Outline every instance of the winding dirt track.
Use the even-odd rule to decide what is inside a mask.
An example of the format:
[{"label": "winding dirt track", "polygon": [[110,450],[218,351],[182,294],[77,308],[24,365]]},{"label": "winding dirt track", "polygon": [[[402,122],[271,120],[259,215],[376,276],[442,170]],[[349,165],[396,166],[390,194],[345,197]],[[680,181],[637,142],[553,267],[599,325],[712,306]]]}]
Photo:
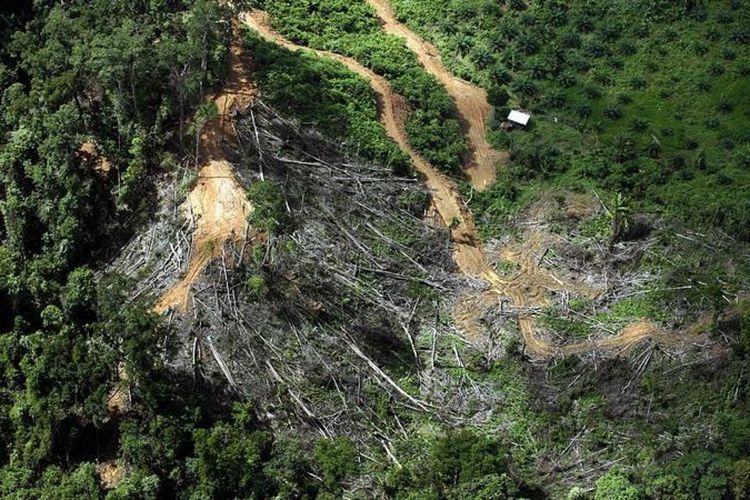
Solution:
[{"label": "winding dirt track", "polygon": [[235,24],[233,42],[230,55],[230,69],[227,82],[223,90],[213,98],[219,112],[218,117],[206,124],[200,137],[199,153],[205,162],[199,172],[198,180],[182,208],[183,212],[194,221],[195,227],[187,271],[183,277],[159,299],[154,310],[160,313],[172,308],[184,313],[188,308],[191,288],[211,261],[220,255],[224,244],[231,240],[240,240],[246,233],[248,215],[252,209],[245,192],[235,178],[232,165],[228,160],[222,144],[226,141],[237,141],[231,119],[235,111],[246,109],[252,102],[256,94],[247,65],[247,57],[243,49],[239,27]]},{"label": "winding dirt track", "polygon": [[416,55],[420,62],[428,72],[437,78],[455,102],[468,143],[469,153],[465,166],[465,172],[474,188],[480,190],[487,188],[495,180],[497,164],[508,160],[507,153],[496,151],[491,147],[486,138],[487,124],[491,114],[491,107],[488,102],[487,93],[482,89],[451,74],[444,65],[436,48],[421,38],[397,20],[394,10],[387,0],[368,0],[380,19],[384,31],[404,39],[407,45]]},{"label": "winding dirt track", "polygon": [[[389,136],[410,156],[414,166],[423,176],[436,208],[446,226],[450,228],[454,249],[454,259],[463,273],[486,282],[489,286],[489,293],[502,297],[509,297],[518,309],[547,305],[547,291],[551,286],[560,289],[570,289],[573,285],[567,285],[540,268],[536,261],[534,244],[529,242],[522,248],[509,257],[521,267],[519,273],[509,279],[502,279],[487,262],[479,240],[472,215],[465,205],[454,183],[420,156],[410,145],[405,130],[408,109],[402,97],[396,94],[388,81],[365,67],[355,60],[335,53],[303,47],[295,44],[274,31],[270,26],[268,14],[262,11],[255,10],[241,15],[243,22],[267,40],[292,51],[303,51],[340,62],[353,72],[368,80],[377,96],[381,120]],[[558,347],[536,334],[532,317],[521,314],[517,320],[526,345],[526,353],[533,359],[544,359],[562,355],[583,353],[597,349],[615,351],[623,351],[650,337],[661,337],[661,332],[652,322],[640,321],[627,327],[618,335],[597,341],[589,341]],[[575,289],[582,294],[595,295],[597,291]],[[474,127],[484,129],[483,117]],[[476,318],[469,310],[468,321],[476,322]],[[471,338],[471,328],[466,333]]]}]

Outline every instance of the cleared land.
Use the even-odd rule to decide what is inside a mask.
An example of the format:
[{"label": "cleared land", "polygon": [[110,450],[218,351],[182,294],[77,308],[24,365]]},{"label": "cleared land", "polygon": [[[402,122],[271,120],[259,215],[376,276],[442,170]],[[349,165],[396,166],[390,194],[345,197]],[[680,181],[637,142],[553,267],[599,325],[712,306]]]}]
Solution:
[{"label": "cleared land", "polygon": [[256,94],[247,67],[247,57],[239,40],[238,28],[235,26],[235,38],[231,51],[231,67],[225,89],[213,98],[220,114],[205,126],[200,138],[199,153],[206,161],[200,170],[197,182],[181,210],[194,222],[195,228],[191,249],[191,255],[185,276],[161,297],[156,306],[156,312],[164,312],[171,307],[183,312],[188,309],[191,289],[211,260],[219,255],[226,241],[243,239],[247,230],[247,217],[252,210],[244,189],[236,180],[231,164],[225,157],[223,142],[236,140],[232,119],[234,112],[248,108]]},{"label": "cleared land", "polygon": [[[242,15],[243,21],[265,39],[292,51],[305,50],[341,63],[351,70],[369,81],[378,98],[382,121],[388,134],[410,157],[415,167],[424,177],[436,208],[446,226],[450,228],[454,247],[454,258],[459,267],[466,275],[483,280],[489,285],[488,293],[511,298],[515,307],[521,309],[543,305],[545,301],[549,272],[541,269],[534,261],[534,242],[530,241],[512,257],[520,264],[520,272],[509,279],[501,279],[488,263],[483,251],[471,213],[466,207],[454,183],[422,158],[409,144],[404,127],[408,112],[402,98],[394,92],[389,82],[352,59],[335,53],[299,46],[281,36],[271,28],[267,13],[256,10]],[[536,334],[533,319],[527,315],[519,315],[519,325],[526,344],[526,351],[532,358],[539,359],[599,349],[620,351],[626,349],[659,332],[652,323],[640,321],[625,328],[619,335],[599,341],[584,342],[563,347],[557,346]],[[463,331],[469,337],[480,335],[479,330],[474,328]],[[559,279],[553,278],[554,282],[561,283]]]}]

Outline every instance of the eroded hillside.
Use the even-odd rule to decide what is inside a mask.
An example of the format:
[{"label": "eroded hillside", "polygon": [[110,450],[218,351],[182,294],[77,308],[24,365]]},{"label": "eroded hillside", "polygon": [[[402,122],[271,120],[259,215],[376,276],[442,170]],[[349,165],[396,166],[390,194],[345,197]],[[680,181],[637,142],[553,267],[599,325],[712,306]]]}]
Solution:
[{"label": "eroded hillside", "polygon": [[[602,96],[660,39],[668,51],[682,49],[655,23],[685,9],[674,30],[708,29],[710,43],[690,48],[732,71],[745,35],[718,5],[651,6],[643,12],[642,42],[627,44],[630,28],[616,29],[635,7],[575,4],[353,0],[262,0],[253,11],[210,1],[168,5],[94,2],[86,9],[74,3],[3,11],[0,58],[0,306],[12,313],[0,318],[3,384],[0,495],[10,498],[58,495],[64,498],[269,497],[507,498],[742,497],[747,489],[748,252],[741,233],[723,233],[743,216],[717,209],[713,229],[671,213],[679,175],[721,180],[712,168],[718,151],[734,148],[736,126],[725,124],[734,143],[697,140],[695,169],[673,160],[669,173],[641,192],[625,182],[637,172],[649,177],[677,144],[652,123],[636,123],[612,151],[609,133],[623,116],[592,126]],[[594,110],[576,123],[560,100],[576,98],[577,86],[556,95],[549,76],[574,67],[578,49],[596,51],[593,68],[577,67]],[[531,126],[511,131],[499,126],[508,105],[532,110]],[[644,102],[650,83],[630,79],[631,101],[617,101],[621,115]],[[649,132],[657,144],[639,164],[640,135]],[[726,98],[720,113],[735,120],[734,98]],[[105,15],[117,21],[110,27],[94,22]],[[721,183],[739,179],[732,165]],[[705,193],[726,192],[710,181]]]}]

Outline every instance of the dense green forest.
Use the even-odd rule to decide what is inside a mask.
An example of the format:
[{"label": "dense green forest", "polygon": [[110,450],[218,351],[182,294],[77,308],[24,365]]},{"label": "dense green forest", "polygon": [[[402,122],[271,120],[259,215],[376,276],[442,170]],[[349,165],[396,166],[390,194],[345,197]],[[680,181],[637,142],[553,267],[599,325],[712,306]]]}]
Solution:
[{"label": "dense green forest", "polygon": [[[421,309],[449,292],[430,281],[427,246],[414,222],[424,212],[427,194],[415,187],[382,196],[395,207],[375,230],[389,245],[371,244],[375,256],[394,255],[420,270],[415,276],[361,258],[349,273],[377,283],[384,275],[408,283],[397,290],[415,302],[407,321],[431,313],[414,337],[394,342],[392,332],[368,331],[371,353],[383,348],[386,371],[412,394],[441,395],[460,385],[471,395],[441,416],[396,404],[382,386],[364,386],[365,396],[377,401],[373,422],[389,422],[369,441],[321,433],[315,418],[299,426],[273,420],[267,401],[246,400],[226,388],[222,376],[197,376],[173,369],[175,322],[152,312],[155,297],[136,293],[134,280],[106,271],[108,263],[157,216],[160,181],[195,165],[196,108],[226,78],[234,10],[212,0],[33,1],[0,4],[0,497],[9,499],[42,498],[444,498],[750,498],[750,307],[747,296],[750,262],[750,4],[745,1],[647,1],[391,0],[400,19],[436,46],[452,72],[487,89],[494,112],[489,135],[495,146],[512,154],[489,190],[474,193],[460,174],[466,146],[453,101],[399,37],[385,34],[366,0],[268,0],[240,3],[266,9],[278,31],[297,43],[351,56],[388,79],[412,109],[406,128],[415,150],[458,181],[486,241],[517,235],[535,201],[594,192],[606,209],[587,218],[554,222],[559,236],[609,249],[649,236],[654,242],[637,258],[611,264],[618,275],[659,276],[604,311],[592,300],[571,298],[569,315],[548,307],[539,321],[565,339],[584,339],[592,335],[590,316],[610,328],[644,316],[676,331],[698,323],[712,342],[676,355],[660,345],[613,358],[569,356],[531,364],[519,345],[517,324],[497,356],[449,334],[437,341],[437,332],[452,329],[448,311]],[[336,141],[346,153],[388,167],[389,174],[335,170],[338,176],[359,175],[359,185],[321,196],[322,214],[340,197],[387,180],[416,185],[407,157],[388,137],[379,120],[375,96],[368,83],[336,62],[280,48],[245,30],[244,41],[263,100],[280,113],[327,137],[302,139],[303,159],[334,167],[314,154],[317,141]],[[311,201],[295,196],[294,177],[279,167],[251,185],[248,198],[257,206],[249,222],[269,235],[266,244],[252,246],[240,267],[242,300],[284,318],[297,315],[291,284],[302,286],[284,261],[302,256],[294,230]],[[377,315],[357,299],[358,286],[334,296],[336,311],[314,306],[315,333],[356,323],[351,314]],[[499,125],[510,107],[531,110],[532,126],[507,133]],[[336,400],[341,390],[318,373],[309,373],[312,395]],[[108,405],[116,387],[128,387],[130,410],[120,414]],[[103,463],[116,463],[122,475],[114,486],[103,481]],[[425,381],[420,363],[436,365],[445,379]],[[285,382],[274,386],[278,400],[296,396]],[[360,247],[358,236],[338,226],[341,240]],[[260,142],[254,114],[245,145]],[[104,174],[90,165],[106,157],[112,168]],[[400,436],[387,446],[380,433]]]}]

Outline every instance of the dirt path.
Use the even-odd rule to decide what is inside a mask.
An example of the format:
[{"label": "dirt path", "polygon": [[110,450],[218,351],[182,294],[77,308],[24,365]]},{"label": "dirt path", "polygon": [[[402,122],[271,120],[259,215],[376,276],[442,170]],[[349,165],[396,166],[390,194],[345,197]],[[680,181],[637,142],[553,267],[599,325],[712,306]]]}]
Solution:
[{"label": "dirt path", "polygon": [[236,180],[231,163],[226,158],[223,143],[237,141],[231,119],[234,111],[246,109],[254,99],[255,91],[247,66],[247,57],[242,46],[239,24],[234,29],[234,39],[231,49],[230,70],[224,90],[213,98],[220,115],[205,126],[200,138],[199,151],[204,163],[200,170],[197,182],[181,209],[185,215],[193,221],[195,225],[188,268],[184,276],[160,298],[154,310],[162,313],[171,307],[183,313],[188,309],[191,289],[209,263],[220,254],[225,243],[231,240],[238,240],[246,236],[247,218],[252,209],[244,190]]},{"label": "dirt path", "polygon": [[[335,53],[298,46],[271,29],[267,13],[257,10],[242,14],[242,21],[264,38],[291,51],[304,51],[337,61],[369,81],[377,96],[381,120],[389,136],[410,156],[414,166],[423,176],[436,208],[444,224],[451,229],[455,261],[464,274],[485,281],[489,286],[488,294],[510,298],[516,308],[522,309],[547,305],[547,293],[549,289],[572,290],[594,297],[599,291],[592,289],[584,289],[579,285],[566,284],[538,266],[538,245],[533,237],[524,243],[523,248],[508,251],[506,258],[520,266],[520,272],[508,279],[501,278],[488,263],[481,246],[472,215],[466,207],[453,181],[434,168],[410,146],[405,129],[405,124],[409,112],[402,97],[395,93],[387,80],[368,69],[353,59]],[[536,334],[532,317],[520,313],[518,321],[526,346],[526,353],[533,359],[541,359],[568,354],[582,353],[597,349],[616,351],[625,350],[660,331],[649,321],[640,321],[627,327],[618,335],[598,341],[583,342],[566,346],[557,346]],[[477,316],[469,306],[457,320],[458,327],[467,326],[461,330],[470,338],[475,331],[477,336],[483,335],[478,328],[469,328],[469,323],[476,322]]]},{"label": "dirt path", "polygon": [[451,232],[454,243],[456,261],[465,272],[478,277],[485,271],[484,257],[476,241],[476,232],[472,215],[465,207],[455,184],[445,175],[435,169],[414,150],[409,143],[405,129],[405,124],[408,117],[408,109],[402,97],[394,92],[389,82],[354,60],[336,53],[299,46],[277,34],[270,26],[268,14],[259,10],[243,14],[243,21],[267,40],[293,51],[305,51],[340,62],[352,71],[367,79],[377,95],[381,120],[388,134],[410,157],[416,169],[424,176],[426,185],[432,197],[433,202],[445,225],[452,228]]},{"label": "dirt path", "polygon": [[468,143],[469,153],[465,163],[465,171],[473,187],[482,191],[494,182],[496,174],[496,167],[498,163],[507,161],[507,154],[493,149],[486,139],[487,124],[491,114],[491,107],[488,102],[487,93],[482,89],[451,74],[444,65],[436,48],[424,40],[398,21],[389,0],[368,0],[369,4],[375,9],[385,31],[404,39],[407,45],[416,55],[423,67],[441,83],[455,102]]}]

